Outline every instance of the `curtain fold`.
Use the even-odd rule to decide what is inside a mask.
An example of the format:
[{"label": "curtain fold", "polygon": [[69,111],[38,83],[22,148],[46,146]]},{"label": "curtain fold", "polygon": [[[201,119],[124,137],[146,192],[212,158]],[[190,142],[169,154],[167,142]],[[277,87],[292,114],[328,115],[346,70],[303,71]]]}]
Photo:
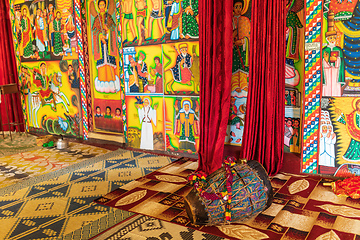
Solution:
[{"label": "curtain fold", "polygon": [[284,138],[285,98],[285,27],[286,9],[284,0],[276,1],[262,1],[252,0],[251,37],[250,46],[249,79],[249,89],[247,101],[247,109],[244,130],[243,143],[241,156],[249,160],[256,160],[263,164],[270,176],[274,175],[281,169],[283,160]]},{"label": "curtain fold", "polygon": [[229,114],[231,87],[232,63],[232,9],[233,1],[225,0],[199,0],[199,19],[200,53],[200,144],[198,153],[199,155],[199,170],[209,174],[221,167],[223,160],[224,145]]},{"label": "curtain fold", "polygon": [[[15,55],[13,44],[12,32],[11,23],[9,15],[9,0],[1,0],[0,3],[0,67],[0,85],[8,84],[13,83],[18,83],[18,76]],[[23,121],[23,117],[20,99],[20,97],[18,93],[14,96],[17,115],[19,122]],[[15,121],[15,110],[11,104],[11,96],[6,94],[7,102],[8,106],[7,107],[9,115],[9,121],[11,122]],[[1,112],[2,124],[7,123],[5,103],[2,95]],[[3,130],[8,131],[8,126],[5,126]],[[21,126],[21,132],[25,129]]]}]

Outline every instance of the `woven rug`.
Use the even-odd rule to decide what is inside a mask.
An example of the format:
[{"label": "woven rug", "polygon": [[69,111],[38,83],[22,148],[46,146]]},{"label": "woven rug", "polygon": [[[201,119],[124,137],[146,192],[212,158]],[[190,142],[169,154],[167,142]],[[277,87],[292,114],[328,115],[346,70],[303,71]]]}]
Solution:
[{"label": "woven rug", "polygon": [[42,147],[37,146],[36,143],[36,136],[29,134],[19,133],[16,133],[12,134],[12,141],[10,138],[9,134],[5,134],[5,139],[1,134],[0,137],[0,157],[1,157],[27,151],[35,150],[40,148]]},{"label": "woven rug", "polygon": [[221,237],[231,239],[243,239],[247,240],[264,239],[276,240],[281,239],[314,239],[318,240],[325,239],[360,239],[360,200],[338,197],[333,193],[330,187],[324,187],[322,183],[332,180],[315,176],[311,176],[287,174],[279,174],[271,179],[275,194],[274,202],[268,209],[249,221],[242,224],[235,224],[209,227],[190,224],[184,206],[183,197],[189,193],[191,188],[186,182],[186,177],[197,168],[197,163],[188,159],[177,161],[146,176],[129,183],[96,200],[100,204],[148,216]]},{"label": "woven rug", "polygon": [[58,170],[60,169],[96,156],[110,152],[109,150],[102,148],[78,143],[74,142],[70,142],[68,148],[59,151],[56,147],[48,148],[41,148],[36,150],[23,152],[3,157],[0,157],[0,188],[3,188],[24,180],[30,178]]},{"label": "woven rug", "polygon": [[56,171],[31,178],[5,188],[0,189],[0,220],[1,224],[0,239],[88,239],[132,215],[128,212],[96,204],[92,201],[108,192],[170,163],[176,159],[119,149],[69,166]]},{"label": "woven rug", "polygon": [[113,240],[118,239],[125,240],[157,240],[161,239],[188,240],[224,240],[224,238],[213,235],[175,224],[157,219],[142,215],[138,214],[129,218],[91,239],[92,240]]}]

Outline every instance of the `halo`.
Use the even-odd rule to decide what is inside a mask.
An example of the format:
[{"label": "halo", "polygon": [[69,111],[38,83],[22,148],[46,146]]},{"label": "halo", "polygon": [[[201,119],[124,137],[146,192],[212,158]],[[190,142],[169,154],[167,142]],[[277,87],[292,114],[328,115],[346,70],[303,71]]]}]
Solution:
[{"label": "halo", "polygon": [[360,98],[355,98],[354,100],[353,98],[352,106],[355,111],[356,109],[356,103],[359,99],[360,101]]},{"label": "halo", "polygon": [[192,108],[192,104],[193,106],[191,99],[189,98],[183,98],[181,101],[181,108],[183,108],[183,105],[185,101],[188,101],[190,104],[190,108]]},{"label": "halo", "polygon": [[240,14],[243,15],[246,13],[249,7],[249,4],[250,0],[244,0],[244,4],[242,10]]},{"label": "halo", "polygon": [[[96,11],[100,13],[100,9],[98,8],[98,4],[99,0],[94,0],[94,3],[96,4],[94,4]],[[108,0],[102,0],[105,1],[106,6],[105,7],[105,11],[107,12],[108,11],[108,7],[109,3],[108,5]]]},{"label": "halo", "polygon": [[27,5],[23,5],[21,8],[21,16],[24,8],[25,9],[27,10],[27,17],[29,17],[29,9]]}]

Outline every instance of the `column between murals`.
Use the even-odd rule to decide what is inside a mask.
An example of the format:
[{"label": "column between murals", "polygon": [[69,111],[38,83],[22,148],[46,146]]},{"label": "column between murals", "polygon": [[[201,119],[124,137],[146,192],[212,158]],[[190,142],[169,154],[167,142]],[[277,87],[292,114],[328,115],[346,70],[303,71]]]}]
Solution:
[{"label": "column between murals", "polygon": [[311,173],[318,173],[318,169],[317,166],[319,157],[318,152],[319,144],[319,124],[320,114],[321,82],[321,36],[321,30],[322,8],[323,0],[318,0],[316,1],[306,1],[305,38],[305,66],[304,89],[304,103],[303,112],[304,116],[303,131],[302,156],[302,172]]},{"label": "column between murals", "polygon": [[87,98],[87,94],[85,72],[85,62],[87,58],[84,58],[84,49],[83,42],[84,34],[83,36],[82,17],[82,11],[81,4],[80,0],[74,0],[75,10],[76,15],[75,16],[75,21],[77,32],[76,31],[78,41],[80,69],[80,80],[81,78],[80,85],[81,107],[82,113],[83,133],[83,137],[86,141],[88,138],[88,123]]}]

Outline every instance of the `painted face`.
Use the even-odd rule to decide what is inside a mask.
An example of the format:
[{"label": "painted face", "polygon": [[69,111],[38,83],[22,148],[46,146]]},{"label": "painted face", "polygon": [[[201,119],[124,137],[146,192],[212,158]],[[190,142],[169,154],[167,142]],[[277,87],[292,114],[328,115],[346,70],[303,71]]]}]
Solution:
[{"label": "painted face", "polygon": [[324,125],[322,127],[322,133],[326,133],[327,131],[327,127],[328,126]]},{"label": "painted face", "polygon": [[299,126],[299,122],[297,121],[295,121],[294,124],[295,127],[298,127]]},{"label": "painted face", "polygon": [[106,5],[104,1],[101,1],[98,6],[100,11],[101,12],[105,12],[105,9]]},{"label": "painted face", "polygon": [[185,104],[184,107],[184,109],[187,113],[190,109],[190,108],[189,104]]},{"label": "painted face", "polygon": [[291,127],[292,123],[292,121],[287,121],[286,125],[289,127]]},{"label": "painted face", "polygon": [[109,115],[110,115],[111,111],[110,108],[106,108],[106,114]]},{"label": "painted face", "polygon": [[73,67],[71,66],[70,65],[68,69],[71,73],[73,71]]},{"label": "painted face", "polygon": [[157,59],[155,59],[155,63],[156,65],[159,64],[159,60]]},{"label": "painted face", "polygon": [[46,69],[46,65],[44,64],[40,66],[42,72],[44,73]]},{"label": "painted face", "polygon": [[183,54],[187,53],[187,47],[184,47],[180,49],[180,52]]},{"label": "painted face", "polygon": [[61,17],[61,13],[59,12],[58,11],[56,15],[57,19],[60,19]]},{"label": "painted face", "polygon": [[39,9],[37,9],[37,16],[40,16],[41,12],[41,10]]},{"label": "painted face", "polygon": [[149,106],[149,101],[150,100],[146,99],[144,101],[144,106]]},{"label": "painted face", "polygon": [[332,132],[332,126],[330,125],[329,124],[327,128],[329,132]]},{"label": "painted face", "polygon": [[332,44],[334,44],[336,41],[336,35],[333,35],[328,37],[328,42]]},{"label": "painted face", "polygon": [[234,6],[234,15],[238,16],[239,15],[241,14],[242,8],[242,3],[241,2],[237,2]]},{"label": "painted face", "polygon": [[116,115],[119,116],[120,114],[120,110],[118,108],[116,111]]},{"label": "painted face", "polygon": [[100,114],[101,109],[100,108],[96,108],[97,115],[98,114]]},{"label": "painted face", "polygon": [[27,9],[25,7],[23,10],[23,16],[26,16],[27,14]]}]

